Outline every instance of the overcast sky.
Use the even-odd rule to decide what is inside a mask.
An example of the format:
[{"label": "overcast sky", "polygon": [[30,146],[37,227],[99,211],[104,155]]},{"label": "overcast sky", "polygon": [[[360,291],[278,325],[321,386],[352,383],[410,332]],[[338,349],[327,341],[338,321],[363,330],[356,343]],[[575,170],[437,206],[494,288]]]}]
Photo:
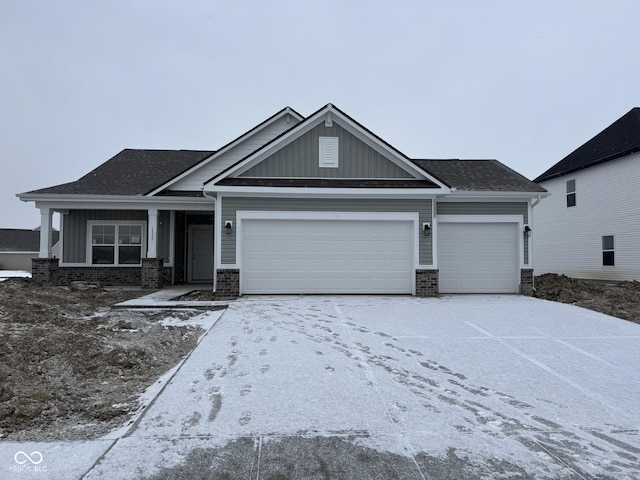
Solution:
[{"label": "overcast sky", "polygon": [[215,150],[287,105],[306,116],[330,102],[412,158],[495,158],[532,179],[640,103],[640,28],[640,2],[636,0],[530,0],[406,1],[294,0],[102,1],[0,0],[0,116],[0,228],[32,228],[40,224],[39,210],[18,200],[14,194],[75,180],[125,148]]}]

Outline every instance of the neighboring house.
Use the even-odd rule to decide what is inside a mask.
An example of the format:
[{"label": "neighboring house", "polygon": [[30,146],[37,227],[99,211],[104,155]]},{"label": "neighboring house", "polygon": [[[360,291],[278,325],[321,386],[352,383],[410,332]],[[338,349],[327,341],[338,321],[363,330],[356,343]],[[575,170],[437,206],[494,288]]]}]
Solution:
[{"label": "neighboring house", "polygon": [[540,202],[535,211],[536,227],[534,237],[535,268],[537,274],[556,273],[578,278],[617,280],[640,280],[640,108],[634,108],[629,112],[534,180],[551,193],[550,197]]},{"label": "neighboring house", "polygon": [[[148,288],[187,282],[212,282],[218,296],[270,293],[370,293],[430,295],[441,293],[530,293],[532,286],[531,254],[527,234],[534,204],[546,191],[495,160],[411,160],[330,103],[306,118],[287,107],[216,152],[125,150],[75,182],[19,194],[22,201],[33,201],[41,211],[42,231],[39,259],[34,262],[33,277],[63,284],[78,279],[114,284],[136,284]],[[48,234],[53,212],[61,212],[62,259],[51,259]]]},{"label": "neighboring house", "polygon": [[[21,270],[30,272],[32,268],[32,258],[37,257],[39,253],[40,235],[39,229],[34,230],[22,229],[0,229],[0,270]],[[52,243],[54,246],[54,250],[52,254],[56,254],[59,231],[52,231]]]}]

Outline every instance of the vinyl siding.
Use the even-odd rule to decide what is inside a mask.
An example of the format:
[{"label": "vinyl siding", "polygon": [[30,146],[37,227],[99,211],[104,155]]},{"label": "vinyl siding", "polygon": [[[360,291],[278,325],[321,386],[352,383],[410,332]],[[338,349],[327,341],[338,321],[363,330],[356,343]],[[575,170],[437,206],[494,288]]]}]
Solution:
[{"label": "vinyl siding", "polygon": [[171,186],[171,190],[186,191],[196,191],[202,189],[203,184],[229,167],[255,151],[267,143],[287,130],[294,126],[299,122],[294,118],[290,116],[291,122],[287,123],[285,118],[281,118],[257,132],[244,141],[230,149],[211,162],[205,165],[188,175]]},{"label": "vinyl siding", "polygon": [[112,210],[72,210],[67,214],[63,215],[63,250],[62,263],[86,263],[87,259],[86,247],[87,245],[87,222],[91,220],[118,221],[130,221],[137,220],[146,222],[148,218],[146,211]]},{"label": "vinyl siding", "polygon": [[[289,143],[275,153],[240,175],[242,177],[253,177],[354,178],[413,178],[410,174],[333,121],[333,127],[326,127],[323,122],[305,134]],[[319,167],[319,137],[339,137],[339,168]]]},{"label": "vinyl siding", "polygon": [[[410,199],[299,199],[222,197],[222,217],[220,221],[223,226],[225,221],[230,220],[237,226],[236,212],[240,210],[257,211],[287,211],[334,212],[419,212],[419,224],[432,221],[431,199],[420,200]],[[232,234],[221,234],[221,254],[222,264],[236,264],[236,227]],[[421,235],[417,230],[419,249],[419,265],[432,265],[432,237]]]},{"label": "vinyl siding", "polygon": [[[440,202],[436,204],[436,210],[438,215],[522,215],[524,224],[529,224],[528,213],[528,202]],[[524,265],[529,265],[529,238],[523,235]]]},{"label": "vinyl siding", "polygon": [[[532,235],[536,274],[547,273],[563,274],[571,277],[610,280],[640,280],[640,188],[640,153],[628,156],[541,183],[551,194],[540,202],[533,210],[535,222]],[[615,266],[602,266],[602,236],[613,235],[615,244]],[[566,207],[566,180],[576,179],[576,207]]]}]

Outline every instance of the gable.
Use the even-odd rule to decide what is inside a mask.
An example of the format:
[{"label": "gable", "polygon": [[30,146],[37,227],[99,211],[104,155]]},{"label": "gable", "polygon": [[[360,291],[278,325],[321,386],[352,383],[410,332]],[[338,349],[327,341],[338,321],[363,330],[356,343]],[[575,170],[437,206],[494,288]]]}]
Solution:
[{"label": "gable", "polygon": [[164,187],[174,191],[201,191],[204,183],[238,161],[265,145],[300,122],[301,117],[291,109],[284,109],[246,134],[240,137],[221,149],[207,161],[203,163],[171,184]]},{"label": "gable", "polygon": [[[322,178],[363,179],[415,178],[413,175],[370,146],[341,126],[338,121],[333,120],[330,127],[323,121],[307,132],[286,144],[257,164],[237,176],[243,178],[261,177],[266,178]],[[324,138],[337,138],[337,166],[324,167],[320,166],[321,143]]]}]

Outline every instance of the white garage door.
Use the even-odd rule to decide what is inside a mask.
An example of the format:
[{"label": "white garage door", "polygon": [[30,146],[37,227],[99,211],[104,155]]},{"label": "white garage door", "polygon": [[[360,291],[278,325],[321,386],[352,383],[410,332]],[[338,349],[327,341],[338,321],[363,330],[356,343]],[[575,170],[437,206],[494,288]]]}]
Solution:
[{"label": "white garage door", "polygon": [[368,220],[316,220],[244,219],[242,223],[242,242],[241,291],[248,294],[269,293],[412,293],[412,278],[414,274],[413,255],[413,223],[408,221]]},{"label": "white garage door", "polygon": [[518,278],[517,223],[438,223],[438,251],[439,285],[440,293],[518,293]]}]

